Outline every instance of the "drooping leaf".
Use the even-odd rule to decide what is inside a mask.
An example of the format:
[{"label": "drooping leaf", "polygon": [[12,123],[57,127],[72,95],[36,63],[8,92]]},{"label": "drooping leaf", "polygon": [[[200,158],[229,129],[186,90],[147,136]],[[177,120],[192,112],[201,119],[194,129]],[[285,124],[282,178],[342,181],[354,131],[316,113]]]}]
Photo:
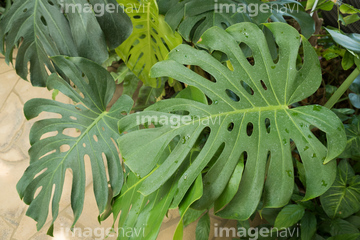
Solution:
[{"label": "drooping leaf", "polygon": [[274,228],[283,229],[281,228],[286,228],[290,227],[295,224],[299,221],[301,220],[305,213],[305,209],[303,206],[295,204],[291,204],[286,206],[280,211],[275,221]]},{"label": "drooping leaf", "polygon": [[360,176],[355,175],[354,171],[351,166],[346,160],[342,160],[339,165],[336,179],[331,188],[320,197],[321,204],[324,210],[330,218],[336,218],[334,217],[344,218],[348,217],[354,213],[360,210]]},{"label": "drooping leaf", "polygon": [[[27,119],[32,119],[38,116],[43,111],[60,114],[62,118],[54,118],[37,121],[33,126],[30,133],[30,139],[31,147],[29,151],[30,159],[30,165],[18,183],[17,188],[20,196],[29,207],[26,214],[38,222],[36,227],[40,229],[47,219],[51,196],[52,200],[51,206],[53,221],[58,217],[59,203],[62,192],[66,170],[71,169],[73,176],[71,200],[71,204],[75,217],[74,224],[78,219],[83,209],[85,189],[85,159],[89,156],[92,169],[94,191],[100,214],[105,210],[108,200],[108,182],[109,180],[114,196],[118,195],[121,189],[123,181],[123,171],[116,146],[113,141],[117,139],[119,135],[117,129],[117,120],[122,117],[122,112],[130,112],[133,102],[129,96],[122,96],[107,112],[107,105],[112,98],[115,90],[115,84],[111,76],[104,68],[89,60],[82,58],[71,58],[60,56],[52,57],[55,64],[60,67],[76,86],[83,96],[78,93],[64,80],[55,74],[50,75],[47,83],[48,89],[57,89],[72,99],[77,105],[66,104],[46,99],[33,99],[27,102],[24,107],[24,112]],[[75,137],[70,135],[65,131],[77,128],[81,135]],[[56,132],[55,136],[45,137],[44,134]],[[109,179],[106,174],[104,160],[107,164]],[[38,195],[34,198],[35,191],[41,189]]]},{"label": "drooping leaf", "polygon": [[125,11],[131,18],[133,25],[133,32],[131,36],[116,49],[116,51],[129,68],[138,77],[147,85],[154,87],[159,87],[161,83],[159,79],[149,77],[150,68],[157,62],[164,60],[169,51],[182,43],[182,38],[178,33],[174,33],[165,21],[163,16],[159,15],[159,12],[156,0],[141,0],[140,2],[136,0],[118,0],[118,2],[126,7]]},{"label": "drooping leaf", "polygon": [[[287,204],[293,191],[294,179],[290,143],[294,140],[305,168],[307,186],[304,201],[319,196],[330,187],[336,176],[336,162],[331,160],[341,153],[345,146],[345,134],[342,123],[331,111],[320,106],[309,106],[294,108],[287,107],[307,97],[316,91],[321,82],[321,73],[317,55],[306,39],[301,37],[294,28],[282,23],[265,24],[272,31],[280,50],[279,63],[273,63],[264,34],[254,23],[241,23],[232,26],[225,31],[217,27],[207,31],[202,37],[202,44],[213,51],[218,51],[228,55],[232,68],[228,68],[205,51],[195,49],[186,45],[180,45],[169,54],[168,59],[155,65],[151,73],[153,77],[168,76],[201,90],[208,98],[211,104],[206,104],[187,99],[169,99],[158,102],[141,113],[129,115],[118,122],[120,131],[125,131],[149,121],[162,126],[155,128],[138,130],[126,134],[119,139],[120,150],[127,166],[142,177],[150,173],[157,164],[158,155],[173,138],[180,137],[181,141],[169,156],[144,182],[139,190],[143,195],[148,195],[155,191],[170,178],[182,163],[202,133],[206,131],[208,135],[198,155],[185,172],[187,179],[179,178],[177,194],[171,206],[177,206],[200,173],[208,166],[203,178],[204,192],[197,209],[203,209],[212,205],[225,189],[243,153],[248,155],[238,191],[235,196],[225,208],[217,214],[223,217],[244,220],[249,218],[256,209],[264,190],[264,207],[280,207]],[[312,125],[324,131],[327,137],[327,148],[322,144],[309,129]],[[239,47],[240,43],[248,45],[253,53],[255,65],[250,64]],[[193,65],[198,66],[211,75],[215,82],[208,80],[183,65]],[[304,61],[302,69],[296,70],[296,58],[302,40],[304,51]],[[265,173],[268,156],[269,158],[266,180]],[[245,89],[244,83],[251,89],[250,93]],[[138,160],[147,158],[146,162]]]},{"label": "drooping leaf", "polygon": [[[130,172],[127,177],[126,181],[120,195],[114,199],[113,211],[114,217],[114,223],[119,217],[118,229],[120,229],[118,233],[118,239],[121,240],[127,239],[146,240],[155,240],[157,236],[164,217],[167,212],[176,190],[175,185],[170,181],[164,185],[161,189],[148,196],[144,196],[138,192],[144,179],[139,179],[134,174]],[[133,234],[126,234],[126,229],[132,229]]]},{"label": "drooping leaf", "polygon": [[329,33],[335,42],[347,49],[354,52],[358,54],[360,53],[360,34],[354,33],[348,34],[344,34],[338,31],[339,30],[334,30],[326,28],[325,28]]},{"label": "drooping leaf", "polygon": [[55,73],[55,69],[48,58],[48,55],[52,56],[62,54],[72,56],[78,56],[78,51],[74,42],[72,34],[67,20],[60,10],[60,6],[56,2],[41,0],[27,0],[23,1],[16,1],[8,12],[2,18],[0,24],[0,45],[1,53],[5,55],[6,63],[13,62],[12,56],[13,50],[17,45],[19,41],[23,38],[17,54],[15,68],[18,75],[23,79],[27,79],[28,73],[28,62],[30,62],[30,77],[31,83],[35,86],[46,86],[46,80],[48,76],[46,68]]},{"label": "drooping leaf", "polygon": [[[180,215],[181,217],[178,224],[173,237],[173,240],[182,240],[183,238],[183,225],[184,227],[183,218],[184,216],[192,204],[202,196],[203,190],[201,173],[197,178],[193,185],[190,189],[188,193],[181,203],[180,202],[179,209]],[[185,181],[187,178],[185,174],[184,179]]]},{"label": "drooping leaf", "polygon": [[213,26],[224,27],[226,28],[234,24],[242,22],[251,22],[253,21],[258,24],[264,23],[271,15],[270,9],[266,12],[258,11],[254,11],[257,9],[250,8],[249,5],[258,6],[260,4],[267,4],[257,0],[244,0],[240,1],[232,0],[220,0],[215,2],[206,0],[186,0],[178,3],[171,8],[167,13],[165,19],[174,30],[178,28],[178,30],[183,37],[188,41],[197,42],[205,31]]},{"label": "drooping leaf", "polygon": [[[30,81],[35,86],[46,86],[46,80],[48,76],[47,69],[52,73],[61,71],[54,66],[47,56],[64,55],[76,57],[79,56],[90,59],[98,63],[102,63],[108,58],[108,54],[105,37],[110,45],[118,45],[128,36],[131,29],[131,25],[126,24],[127,16],[122,13],[106,13],[99,18],[100,26],[89,3],[85,0],[80,0],[75,2],[72,0],[23,0],[25,1],[15,1],[11,8],[3,17],[0,23],[0,50],[5,55],[6,63],[13,62],[12,53],[16,46],[20,45],[17,54],[15,68],[18,75],[22,78],[26,80],[28,75],[28,63],[30,63]],[[108,3],[108,0],[93,0],[93,2],[104,2]],[[116,28],[116,34],[108,32],[115,30],[108,27]],[[120,22],[109,21],[110,19],[123,20]],[[102,22],[105,18],[107,23]]]},{"label": "drooping leaf", "polygon": [[122,43],[131,35],[132,31],[132,24],[130,19],[125,12],[119,5],[115,0],[90,0],[90,3],[94,6],[99,5],[97,6],[102,6],[100,13],[95,15],[100,26],[105,36],[106,41],[108,46],[111,50],[116,48]]}]

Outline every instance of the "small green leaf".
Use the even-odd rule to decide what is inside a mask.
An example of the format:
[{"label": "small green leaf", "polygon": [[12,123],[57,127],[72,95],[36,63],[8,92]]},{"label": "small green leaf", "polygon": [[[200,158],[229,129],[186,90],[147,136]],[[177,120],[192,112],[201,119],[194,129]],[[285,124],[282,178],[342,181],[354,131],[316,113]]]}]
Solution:
[{"label": "small green leaf", "polygon": [[355,52],[356,53],[360,53],[360,34],[353,33],[351,34],[345,34],[341,33],[337,30],[333,30],[326,28],[325,28],[329,33],[332,37],[335,42],[347,49]]},{"label": "small green leaf", "polygon": [[274,228],[278,228],[278,229],[291,227],[299,221],[301,220],[305,213],[305,209],[303,206],[295,204],[291,204],[286,206],[280,211],[275,221]]},{"label": "small green leaf", "polygon": [[208,211],[207,213],[202,216],[199,221],[196,228],[196,240],[207,240],[209,239],[210,231],[210,219]]},{"label": "small green leaf", "polygon": [[320,197],[321,204],[323,208],[327,215],[331,218],[339,217],[341,218],[345,218],[360,210],[360,176],[355,175],[354,171],[351,166],[346,160],[342,160],[338,166],[337,176],[331,188]]},{"label": "small green leaf", "polygon": [[354,64],[354,57],[350,52],[346,51],[341,63],[344,70],[347,70],[351,68]]},{"label": "small green leaf", "polygon": [[307,240],[312,239],[312,238],[316,232],[317,226],[317,221],[315,215],[312,213],[306,212],[302,219],[301,220],[301,240]]},{"label": "small green leaf", "polygon": [[346,221],[342,219],[336,219],[332,220],[329,227],[330,227],[330,232],[333,237],[337,235],[350,234],[359,234],[359,230],[353,225],[347,221]]},{"label": "small green leaf", "polygon": [[204,212],[204,210],[197,210],[190,208],[189,208],[187,212],[185,214],[183,219],[184,225],[185,227],[190,224],[196,221]]}]

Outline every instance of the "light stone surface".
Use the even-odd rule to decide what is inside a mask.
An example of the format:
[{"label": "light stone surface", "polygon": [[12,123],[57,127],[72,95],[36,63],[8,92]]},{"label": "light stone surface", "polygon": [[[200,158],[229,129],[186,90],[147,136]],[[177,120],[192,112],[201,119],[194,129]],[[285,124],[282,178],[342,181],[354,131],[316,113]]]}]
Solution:
[{"label": "light stone surface", "polygon": [[[73,214],[70,203],[72,176],[71,171],[67,171],[64,186],[60,207],[59,215],[54,225],[54,239],[45,234],[50,226],[51,217],[49,216],[45,225],[38,233],[36,229],[36,222],[32,219],[26,216],[27,207],[19,197],[16,189],[16,185],[29,164],[28,149],[30,148],[29,137],[31,126],[37,121],[41,119],[57,116],[57,114],[41,113],[38,118],[27,121],[23,114],[23,107],[25,102],[33,98],[46,98],[51,99],[52,93],[45,88],[40,88],[32,87],[30,83],[19,78],[11,66],[6,65],[4,58],[0,58],[0,185],[1,189],[0,200],[0,240],[87,240],[102,239],[94,235],[94,231],[92,235],[86,234],[86,229],[90,228],[97,229],[98,236],[101,236],[102,232],[112,226],[113,221],[111,216],[104,222],[100,225],[97,220],[98,213],[97,206],[93,191],[92,176],[90,162],[85,161],[86,173],[86,188],[84,208],[82,214],[75,227],[82,230],[82,235],[78,232],[72,233],[67,231],[73,223]],[[178,210],[170,210],[168,214],[168,218],[165,218],[157,240],[171,240],[180,218]],[[220,226],[236,226],[236,222],[221,219],[211,214],[211,234],[209,239],[232,239],[230,238],[214,238],[213,235],[215,222]],[[184,240],[195,240],[195,236],[196,222],[184,228]],[[65,103],[71,103],[70,99],[60,93],[55,100]],[[74,129],[66,133],[72,136],[77,136],[78,134]],[[108,237],[109,240],[116,239],[115,237]]]}]

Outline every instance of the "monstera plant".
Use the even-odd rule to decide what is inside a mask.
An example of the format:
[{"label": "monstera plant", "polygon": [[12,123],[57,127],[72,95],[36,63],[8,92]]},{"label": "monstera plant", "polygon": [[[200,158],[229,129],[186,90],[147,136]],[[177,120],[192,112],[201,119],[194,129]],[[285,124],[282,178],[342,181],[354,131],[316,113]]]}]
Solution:
[{"label": "monstera plant", "polygon": [[[324,205],[329,205],[327,214],[337,216],[336,197],[332,196],[338,185],[353,193],[347,186],[347,180],[340,177],[336,159],[349,145],[343,123],[332,110],[318,104],[303,104],[303,100],[313,95],[321,85],[322,75],[317,53],[307,39],[314,31],[314,21],[304,10],[291,14],[275,11],[258,15],[219,13],[213,3],[201,0],[192,1],[132,0],[102,0],[78,1],[81,7],[87,4],[120,4],[122,11],[97,15],[94,11],[85,13],[80,10],[70,13],[62,12],[64,4],[75,1],[36,0],[32,1],[16,1],[0,20],[1,51],[11,63],[14,48],[18,46],[15,68],[19,76],[26,80],[30,69],[30,81],[34,85],[61,92],[72,100],[74,104],[67,104],[47,99],[36,98],[27,102],[23,108],[26,119],[34,119],[42,112],[57,113],[59,117],[40,120],[33,125],[30,134],[30,164],[17,185],[18,194],[29,207],[26,214],[37,221],[38,231],[44,226],[51,209],[52,223],[47,234],[53,235],[53,225],[59,214],[59,205],[63,189],[66,170],[72,172],[71,206],[74,214],[73,228],[83,212],[86,178],[85,163],[89,162],[92,171],[93,187],[101,222],[111,215],[120,228],[144,228],[142,236],[119,236],[119,239],[156,239],[163,220],[169,209],[179,209],[180,219],[174,234],[174,239],[182,239],[184,226],[198,218],[197,239],[207,239],[209,234],[209,210],[213,209],[216,216],[241,222],[251,218],[259,210],[278,209],[286,206],[281,216],[290,209],[298,210],[304,217],[304,209],[300,204],[318,197]],[[298,6],[298,2],[290,0],[266,3],[256,0],[221,0],[217,4],[260,4]],[[299,205],[287,205],[294,197],[294,190],[300,187],[302,192],[297,199]],[[301,25],[298,30],[286,23],[292,17]],[[119,82],[123,90],[121,97],[114,93]],[[115,72],[110,73],[103,66],[118,66]],[[356,205],[349,204],[344,211],[353,214],[349,209]],[[69,134],[69,130],[75,130],[76,134]],[[351,173],[352,179],[359,180]]]}]

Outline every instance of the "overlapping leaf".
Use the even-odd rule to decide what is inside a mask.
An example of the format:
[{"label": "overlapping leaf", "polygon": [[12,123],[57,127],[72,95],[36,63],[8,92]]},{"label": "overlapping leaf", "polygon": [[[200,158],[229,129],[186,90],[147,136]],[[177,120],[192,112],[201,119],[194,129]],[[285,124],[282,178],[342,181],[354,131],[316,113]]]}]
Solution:
[{"label": "overlapping leaf", "polygon": [[[294,28],[282,23],[265,24],[273,33],[280,50],[278,63],[273,62],[263,33],[254,23],[241,23],[232,26],[225,31],[217,27],[208,30],[202,37],[202,44],[212,50],[222,52],[228,56],[231,67],[227,68],[205,51],[196,50],[188,45],[180,45],[169,54],[168,60],[159,63],[154,66],[151,73],[153,77],[168,76],[200,89],[210,99],[210,103],[206,104],[186,99],[171,99],[158,102],[141,113],[130,115],[120,120],[119,127],[122,132],[148,121],[161,125],[160,127],[133,131],[122,136],[119,140],[121,152],[128,167],[142,177],[150,173],[157,164],[159,155],[171,140],[178,136],[182,139],[169,156],[144,182],[139,190],[144,195],[148,195],[155,191],[170,178],[182,163],[201,134],[206,128],[210,132],[200,152],[189,168],[182,174],[187,178],[181,178],[178,183],[178,191],[171,206],[177,206],[199,174],[208,166],[206,173],[203,178],[204,190],[203,197],[194,204],[199,209],[203,209],[211,205],[224,191],[242,155],[246,153],[245,166],[238,191],[235,196],[225,208],[218,213],[221,217],[240,219],[247,219],[255,210],[263,193],[264,207],[279,207],[287,204],[293,191],[294,178],[290,144],[292,140],[296,144],[304,166],[307,185],[305,199],[317,197],[326,191],[335,179],[336,171],[336,162],[331,160],[341,153],[345,146],[345,135],[342,123],[331,111],[320,106],[308,106],[292,108],[288,106],[307,97],[317,90],[321,82],[321,73],[317,55],[305,38],[300,36]],[[211,75],[216,82],[204,78],[183,65],[193,65],[198,66]],[[255,65],[250,64],[239,47],[240,42],[252,49]],[[312,125],[320,129],[327,135],[327,146],[323,145],[311,131]],[[296,60],[301,41],[304,49],[304,63],[300,70],[296,70]],[[250,93],[245,89],[245,85],[251,88]],[[219,157],[213,158],[220,149]]]},{"label": "overlapping leaf", "polygon": [[[100,213],[105,210],[108,199],[108,180],[114,196],[118,195],[121,189],[123,181],[123,171],[116,146],[114,142],[118,137],[117,122],[122,116],[122,112],[129,112],[133,104],[132,98],[125,96],[121,97],[107,112],[106,107],[112,98],[115,91],[115,84],[110,74],[99,65],[83,58],[69,58],[61,56],[51,58],[72,81],[83,95],[78,94],[66,81],[54,74],[49,77],[47,85],[49,89],[57,89],[77,103],[77,105],[66,104],[46,99],[33,99],[27,102],[24,107],[24,112],[27,119],[35,118],[43,111],[60,114],[62,118],[54,118],[37,121],[33,126],[30,133],[30,139],[31,147],[29,151],[30,159],[30,165],[16,186],[20,196],[29,207],[26,214],[38,222],[36,227],[40,229],[44,224],[48,215],[50,200],[52,198],[51,206],[53,221],[58,217],[59,203],[63,188],[65,173],[67,169],[71,169],[73,176],[71,199],[71,204],[75,217],[74,224],[78,219],[84,206],[85,182],[85,161],[89,156],[92,169],[95,196]],[[77,129],[79,136],[68,135],[67,130]],[[105,168],[105,161],[109,169],[108,179]],[[55,136],[48,136],[47,134],[56,132]],[[35,197],[36,190],[40,190]]]},{"label": "overlapping leaf", "polygon": [[[79,56],[87,58],[99,63],[104,62],[108,57],[106,42],[112,47],[120,45],[131,33],[131,25],[129,19],[123,11],[111,13],[106,12],[97,19],[91,9],[91,5],[85,0],[76,1],[72,0],[26,0],[22,1],[15,1],[11,8],[2,18],[0,24],[0,50],[5,55],[7,63],[12,62],[12,53],[15,47],[20,44],[17,54],[15,68],[18,75],[24,79],[27,79],[28,73],[28,63],[30,63],[30,79],[32,84],[36,86],[46,86],[46,80],[48,76],[47,70],[53,73],[58,70],[49,59],[48,56],[65,55],[74,57]],[[92,0],[91,2],[99,4],[111,3],[114,4],[112,0]],[[67,12],[65,16],[62,12]]]},{"label": "overlapping leaf", "polygon": [[299,1],[293,0],[281,0],[277,1],[273,1],[269,3],[272,9],[272,16],[269,18],[275,22],[282,22],[286,23],[285,17],[290,17],[296,20],[300,26],[301,30],[301,34],[307,38],[310,38],[315,31],[315,23],[313,19],[309,14],[305,12],[302,6]]},{"label": "overlapping leaf", "polygon": [[243,22],[249,22],[253,21],[259,24],[267,21],[271,14],[270,9],[267,13],[261,12],[254,12],[248,8],[249,4],[259,5],[261,2],[257,0],[244,0],[240,1],[234,0],[222,0],[215,2],[204,0],[193,0],[195,1],[186,0],[178,3],[171,8],[167,13],[165,19],[173,29],[178,29],[179,33],[188,41],[197,42],[205,31],[213,26],[224,27],[228,27],[236,23]]},{"label": "overlapping leaf", "polygon": [[157,4],[155,0],[141,0],[140,2],[136,0],[118,0],[118,2],[126,7],[125,11],[131,18],[134,27],[132,35],[123,43],[117,49],[117,53],[132,71],[147,85],[154,87],[159,87],[161,83],[160,79],[151,78],[149,75],[150,70],[153,65],[158,62],[164,60],[169,51],[182,43],[182,37],[176,32],[174,33],[165,21],[163,16],[159,15],[159,12]]}]

